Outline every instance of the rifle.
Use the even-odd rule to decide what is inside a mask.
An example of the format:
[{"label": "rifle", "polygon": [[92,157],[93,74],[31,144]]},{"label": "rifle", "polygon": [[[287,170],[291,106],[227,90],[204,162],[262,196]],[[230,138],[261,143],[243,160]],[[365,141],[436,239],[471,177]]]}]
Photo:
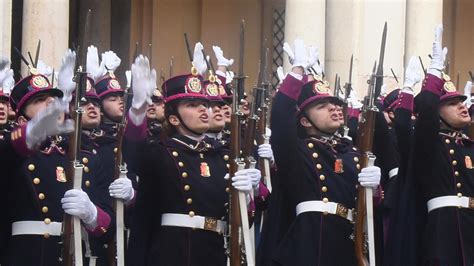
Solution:
[{"label": "rifle", "polygon": [[[357,202],[356,206],[357,210],[357,214],[355,224],[355,251],[358,263],[359,266],[375,265],[375,250],[373,247],[374,240],[373,223],[373,208],[372,201],[373,193],[371,188],[365,188],[359,185],[358,190]],[[358,135],[357,140],[359,149],[363,153],[361,163],[361,168],[373,165],[374,157],[372,153],[375,122],[376,113],[378,112],[377,108],[374,103],[375,96],[374,94],[376,83],[376,62],[373,68],[372,74],[369,81],[369,92],[367,97],[366,97],[362,115],[362,119],[359,125]],[[367,230],[369,249],[365,245],[365,230]],[[369,260],[367,260],[366,254],[369,253]]]},{"label": "rifle", "polygon": [[[81,119],[84,111],[82,105],[85,100],[84,96],[86,91],[87,83],[86,55],[87,47],[87,35],[89,31],[90,23],[91,10],[89,9],[86,16],[84,31],[82,35],[82,46],[79,55],[79,65],[76,72],[75,81],[77,84],[76,88],[74,104],[71,116],[75,123],[74,131],[70,133],[69,138],[68,155],[67,153],[68,163],[67,173],[69,177],[66,181],[67,190],[72,189],[81,189],[82,181],[82,177],[84,166],[80,160],[81,136],[82,128]],[[60,259],[64,265],[68,266],[77,265],[83,265],[82,256],[82,247],[81,222],[79,218],[69,215],[65,213],[62,227],[62,256]]]},{"label": "rifle", "polygon": [[[231,266],[240,266],[244,261],[249,265],[254,265],[253,257],[248,254],[251,249],[249,230],[249,225],[245,193],[237,190],[231,185],[231,180],[229,180],[230,189],[229,222],[230,251],[229,253]],[[233,94],[231,123],[231,139],[230,143],[231,157],[231,162],[229,170],[229,176],[234,176],[236,172],[245,168],[245,164],[240,156],[240,128],[243,115],[240,111],[239,105],[244,93],[238,90],[244,88],[243,61],[244,45],[243,47],[244,37],[244,22],[242,19],[240,33],[240,41],[241,45],[239,51],[241,60],[239,63],[239,75],[241,79],[237,79],[238,85],[236,86],[237,92]],[[241,236],[243,236],[243,248],[242,250],[240,244]]]}]

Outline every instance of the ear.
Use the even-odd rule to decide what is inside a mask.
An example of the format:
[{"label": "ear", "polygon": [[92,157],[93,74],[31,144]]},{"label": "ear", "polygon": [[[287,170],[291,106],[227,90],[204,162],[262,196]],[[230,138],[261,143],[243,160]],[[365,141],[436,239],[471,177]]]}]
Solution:
[{"label": "ear", "polygon": [[24,116],[19,116],[17,119],[18,124],[21,126],[25,125],[28,121]]},{"label": "ear", "polygon": [[176,126],[180,125],[180,121],[176,115],[170,115],[168,118],[169,123],[174,126]]},{"label": "ear", "polygon": [[311,123],[308,120],[305,116],[302,116],[300,119],[300,123],[303,127],[308,128],[312,127]]}]

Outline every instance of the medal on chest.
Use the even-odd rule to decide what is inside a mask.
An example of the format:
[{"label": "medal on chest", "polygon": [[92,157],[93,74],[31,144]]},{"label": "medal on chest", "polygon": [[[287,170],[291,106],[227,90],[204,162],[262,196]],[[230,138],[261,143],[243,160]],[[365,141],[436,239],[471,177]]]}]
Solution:
[{"label": "medal on chest", "polygon": [[343,162],[341,158],[336,158],[335,162],[334,163],[334,172],[337,173],[342,173],[344,172],[343,167]]},{"label": "medal on chest", "polygon": [[467,169],[471,169],[473,168],[472,164],[472,160],[471,160],[470,156],[465,156],[465,165]]},{"label": "medal on chest", "polygon": [[59,166],[57,166],[56,169],[56,179],[58,182],[62,182],[63,183],[67,181],[65,172],[63,167]]}]

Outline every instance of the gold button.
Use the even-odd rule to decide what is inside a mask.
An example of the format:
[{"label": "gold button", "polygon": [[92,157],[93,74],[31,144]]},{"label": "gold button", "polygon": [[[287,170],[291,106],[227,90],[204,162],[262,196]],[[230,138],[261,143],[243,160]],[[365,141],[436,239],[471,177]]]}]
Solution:
[{"label": "gold button", "polygon": [[189,214],[190,217],[193,217],[195,215],[194,211],[190,211]]},{"label": "gold button", "polygon": [[229,156],[228,155],[224,155],[223,158],[226,162],[227,161],[229,160]]},{"label": "gold button", "polygon": [[38,185],[40,183],[40,179],[38,178],[34,178],[33,181],[34,184]]},{"label": "gold button", "polygon": [[454,150],[452,149],[450,149],[449,152],[452,156],[454,154]]},{"label": "gold button", "polygon": [[49,207],[44,206],[43,208],[42,206],[42,211],[43,213],[47,213],[49,209],[47,208]]},{"label": "gold button", "polygon": [[192,204],[192,200],[193,202],[192,198],[188,198],[187,200],[187,204]]},{"label": "gold button", "polygon": [[172,154],[175,158],[176,157],[178,156],[178,152],[174,151],[173,150]]},{"label": "gold button", "polygon": [[328,198],[323,198],[323,202],[326,203],[329,201]]},{"label": "gold button", "polygon": [[310,142],[310,144],[309,142],[307,146],[309,147],[307,148],[313,148],[314,146],[314,144]]},{"label": "gold button", "polygon": [[317,164],[316,167],[318,169],[322,169],[322,165],[321,164]]},{"label": "gold button", "polygon": [[51,223],[51,219],[49,218],[45,218],[44,221],[45,224],[50,224]]},{"label": "gold button", "polygon": [[114,148],[113,152],[116,153],[118,152],[118,148]]},{"label": "gold button", "polygon": [[230,188],[228,187],[224,190],[227,192],[231,191],[230,190]]},{"label": "gold button", "polygon": [[203,159],[204,158],[204,154],[200,153],[199,154],[200,158]]},{"label": "gold button", "polygon": [[230,164],[226,164],[226,167],[229,168],[230,168]]},{"label": "gold button", "polygon": [[38,196],[38,197],[40,200],[44,200],[45,199],[45,195],[43,193],[39,193]]},{"label": "gold button", "polygon": [[34,171],[35,169],[35,165],[33,164],[29,164],[28,167],[29,172],[30,171]]},{"label": "gold button", "polygon": [[445,143],[448,144],[450,144],[450,140],[449,139],[445,139]]},{"label": "gold button", "polygon": [[360,164],[356,164],[356,167],[359,171],[361,167]]},{"label": "gold button", "polygon": [[88,159],[89,158],[84,157],[82,160],[83,163],[86,164],[89,162]]},{"label": "gold button", "polygon": [[183,178],[187,178],[188,176],[187,172],[183,172],[182,175]]},{"label": "gold button", "polygon": [[85,181],[85,186],[88,187],[90,186],[91,182],[88,180]]},{"label": "gold button", "polygon": [[454,172],[455,176],[459,176],[459,172],[457,171]]},{"label": "gold button", "polygon": [[90,169],[86,166],[84,168],[84,172],[87,173],[89,173]]},{"label": "gold button", "polygon": [[460,199],[462,197],[462,193],[457,193],[457,195]]},{"label": "gold button", "polygon": [[321,188],[322,192],[327,192],[327,190],[328,190],[326,186],[324,186]]},{"label": "gold button", "polygon": [[321,181],[324,181],[325,180],[325,176],[324,175],[320,175],[319,177]]},{"label": "gold button", "polygon": [[185,166],[184,165],[184,163],[182,162],[178,162],[178,165],[181,167]]},{"label": "gold button", "polygon": [[50,235],[49,233],[45,233],[44,232],[43,237],[47,239],[48,237],[49,239]]},{"label": "gold button", "polygon": [[457,188],[461,188],[462,184],[460,183],[458,183],[456,184]]},{"label": "gold button", "polygon": [[453,160],[452,163],[453,166],[456,166],[457,165],[457,161],[455,160]]},{"label": "gold button", "polygon": [[318,153],[313,153],[312,156],[314,158],[318,158]]},{"label": "gold button", "polygon": [[355,147],[351,148],[355,151],[357,151],[357,148]]},{"label": "gold button", "polygon": [[354,162],[357,162],[355,163],[359,162],[359,158],[358,157],[354,157]]},{"label": "gold button", "polygon": [[189,185],[185,185],[184,188],[185,191],[189,191],[190,190],[190,186]]}]

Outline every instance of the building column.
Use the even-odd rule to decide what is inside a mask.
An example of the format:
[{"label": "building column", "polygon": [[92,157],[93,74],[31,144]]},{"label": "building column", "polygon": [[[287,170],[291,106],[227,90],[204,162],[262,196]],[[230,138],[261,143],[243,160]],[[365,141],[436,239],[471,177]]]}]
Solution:
[{"label": "building column", "polygon": [[[319,51],[319,58],[322,63],[325,59],[325,39],[326,17],[326,0],[286,0],[285,21],[285,41],[289,43],[293,47],[294,39],[300,38],[304,40],[306,45],[313,45],[318,47]],[[287,56],[285,54],[285,71],[288,72],[290,67]]]},{"label": "building column", "polygon": [[[26,56],[29,50],[34,58],[38,41],[41,40],[41,44],[40,59],[48,65],[53,67],[57,70],[59,68],[61,60],[68,46],[69,28],[69,1],[57,0],[41,1],[43,0],[24,0],[23,5],[22,53]],[[25,76],[28,72],[26,66],[22,63],[22,75]]]},{"label": "building column", "polygon": [[12,22],[11,24],[12,16],[12,0],[4,0],[0,2],[0,37],[1,35],[0,44],[0,57],[5,57],[10,59],[11,43],[11,38]]},{"label": "building column", "polygon": [[[407,65],[411,56],[421,56],[425,68],[429,67],[430,60],[428,56],[432,50],[432,41],[434,37],[434,30],[435,26],[443,22],[443,0],[419,1],[421,0],[406,0],[406,25],[404,66]],[[422,85],[418,84],[415,89],[420,89]],[[443,45],[446,45],[447,40],[445,40]]]}]

